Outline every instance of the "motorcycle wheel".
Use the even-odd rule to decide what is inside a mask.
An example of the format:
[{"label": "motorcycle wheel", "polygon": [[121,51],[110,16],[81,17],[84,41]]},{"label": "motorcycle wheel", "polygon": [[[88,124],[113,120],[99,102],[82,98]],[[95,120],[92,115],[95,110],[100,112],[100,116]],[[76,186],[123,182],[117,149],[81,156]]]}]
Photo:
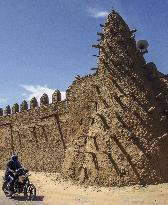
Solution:
[{"label": "motorcycle wheel", "polygon": [[29,184],[24,190],[24,195],[27,199],[28,200],[34,200],[36,196],[36,189],[34,185],[33,184]]},{"label": "motorcycle wheel", "polygon": [[7,190],[7,186],[8,182],[4,182],[2,186],[2,189],[6,197],[7,195],[8,197],[8,193],[9,194]]}]

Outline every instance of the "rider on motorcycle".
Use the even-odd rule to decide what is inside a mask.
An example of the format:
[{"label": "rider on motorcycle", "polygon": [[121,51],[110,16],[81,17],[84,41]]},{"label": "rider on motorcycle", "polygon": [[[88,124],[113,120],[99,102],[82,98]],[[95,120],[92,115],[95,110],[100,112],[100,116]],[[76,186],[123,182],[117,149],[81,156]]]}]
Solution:
[{"label": "rider on motorcycle", "polygon": [[5,178],[9,183],[9,192],[11,195],[14,191],[14,183],[16,179],[15,172],[17,169],[22,168],[22,166],[18,159],[18,157],[15,153],[8,162],[6,167]]}]

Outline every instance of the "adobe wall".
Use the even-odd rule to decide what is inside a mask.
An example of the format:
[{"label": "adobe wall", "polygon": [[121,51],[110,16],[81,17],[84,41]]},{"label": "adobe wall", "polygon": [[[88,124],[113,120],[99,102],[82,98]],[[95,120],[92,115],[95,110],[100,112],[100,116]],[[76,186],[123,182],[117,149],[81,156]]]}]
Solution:
[{"label": "adobe wall", "polygon": [[39,171],[61,171],[61,166],[64,156],[65,147],[66,141],[66,101],[61,101],[63,102],[52,103],[49,105],[44,105],[41,107],[37,107],[33,109],[24,110],[24,111],[13,114],[0,117],[0,138],[1,142],[0,147],[1,151],[0,164],[0,168],[3,169],[7,161],[13,152],[18,154],[24,166],[29,169]]},{"label": "adobe wall", "polygon": [[[168,143],[168,130],[167,123],[168,115],[167,86],[165,76],[157,71],[156,66],[152,63],[146,63],[141,52],[136,47],[136,42],[132,33],[121,17],[114,10],[109,16],[100,34],[101,39],[98,45],[92,45],[99,50],[99,67],[97,75],[89,79],[84,84],[82,89],[78,84],[72,89],[75,96],[77,106],[72,112],[72,120],[85,116],[84,123],[84,127],[75,125],[77,132],[72,132],[68,134],[72,139],[67,148],[63,165],[63,170],[64,174],[82,183],[93,184],[104,186],[119,186],[135,184],[154,184],[168,181],[168,153],[167,149]],[[86,111],[84,105],[90,105]],[[92,108],[90,102],[94,102]]]},{"label": "adobe wall", "polygon": [[[119,186],[135,184],[154,184],[168,181],[168,155],[167,148],[168,144],[167,131],[167,117],[165,111],[168,105],[165,99],[159,99],[155,97],[158,95],[158,90],[153,89],[154,85],[158,84],[163,87],[160,91],[163,95],[168,91],[167,86],[159,76],[159,72],[155,70],[157,77],[155,80],[149,80],[150,73],[146,72],[145,77],[137,76],[144,82],[141,84],[137,84],[132,76],[125,76],[121,82],[109,73],[103,76],[99,75],[86,78],[82,81],[76,81],[69,91],[70,97],[67,104],[69,112],[69,124],[67,124],[67,147],[62,170],[64,175],[81,182],[92,185],[94,184],[104,186]],[[156,109],[152,110],[153,106]]]},{"label": "adobe wall", "polygon": [[[41,171],[61,172],[64,159],[64,155],[66,150],[74,139],[75,135],[81,130],[85,133],[87,133],[91,118],[91,113],[97,108],[95,92],[95,85],[97,78],[96,74],[82,77],[77,76],[76,78],[66,92],[66,100],[60,102],[60,98],[50,104],[47,101],[46,105],[31,107],[31,101],[29,107],[24,100],[18,109],[13,112],[13,108],[6,107],[3,112],[3,116],[0,116],[0,138],[1,142],[0,147],[2,153],[0,160],[0,167],[2,170],[5,166],[12,153],[18,153],[20,159],[25,167],[32,170]],[[25,109],[24,109],[25,103],[26,105]],[[12,106],[16,108],[16,105]]]}]

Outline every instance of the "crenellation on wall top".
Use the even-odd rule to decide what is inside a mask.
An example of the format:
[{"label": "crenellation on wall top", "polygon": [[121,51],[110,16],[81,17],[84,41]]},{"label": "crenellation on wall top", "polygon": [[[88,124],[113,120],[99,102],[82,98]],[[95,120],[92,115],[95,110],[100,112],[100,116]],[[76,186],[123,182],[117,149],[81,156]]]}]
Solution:
[{"label": "crenellation on wall top", "polygon": [[4,109],[0,108],[0,116],[3,116],[3,110]]},{"label": "crenellation on wall top", "polygon": [[21,103],[20,108],[21,113],[22,112],[28,110],[28,104],[26,100],[25,100]]},{"label": "crenellation on wall top", "polygon": [[41,96],[40,100],[40,104],[41,108],[43,106],[48,106],[49,104],[49,98],[47,94],[45,93]]},{"label": "crenellation on wall top", "polygon": [[5,109],[4,110],[4,115],[10,115],[11,113],[11,109],[10,105],[7,105]]},{"label": "crenellation on wall top", "polygon": [[53,94],[52,95],[52,103],[60,102],[61,100],[61,92],[59,90],[55,90]]},{"label": "crenellation on wall top", "polygon": [[30,101],[30,109],[33,109],[38,107],[38,102],[36,98],[34,96]]},{"label": "crenellation on wall top", "polygon": [[34,97],[32,98],[29,103],[25,100],[19,105],[20,104],[16,103],[12,106],[8,105],[3,109],[4,108],[0,108],[0,117],[11,115],[19,113],[26,111],[35,109],[39,108],[46,108],[51,104],[61,103],[65,101],[66,100],[62,101],[61,98],[61,92],[59,90],[55,90],[52,95],[52,99],[50,104],[49,102],[49,98],[47,94],[45,93],[42,95],[39,101],[39,105],[36,97]]},{"label": "crenellation on wall top", "polygon": [[15,103],[12,107],[12,114],[14,114],[18,112],[19,112],[19,104]]}]

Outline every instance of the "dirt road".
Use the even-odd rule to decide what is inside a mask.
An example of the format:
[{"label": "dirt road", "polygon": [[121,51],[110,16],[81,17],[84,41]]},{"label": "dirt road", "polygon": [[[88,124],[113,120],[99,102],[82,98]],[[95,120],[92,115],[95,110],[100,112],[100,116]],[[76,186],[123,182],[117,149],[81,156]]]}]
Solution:
[{"label": "dirt road", "polygon": [[[0,205],[168,205],[168,184],[154,185],[146,187],[135,186],[133,187],[111,188],[103,188],[89,187],[87,188],[75,185],[69,182],[64,181],[56,178],[58,178],[58,174],[36,173],[32,173],[31,180],[37,188],[37,200],[32,202],[28,202],[24,201],[22,197],[15,199],[6,199],[4,195],[0,188]],[[4,172],[0,172],[0,179],[3,173]],[[2,182],[1,180],[0,185],[1,187]]]}]

